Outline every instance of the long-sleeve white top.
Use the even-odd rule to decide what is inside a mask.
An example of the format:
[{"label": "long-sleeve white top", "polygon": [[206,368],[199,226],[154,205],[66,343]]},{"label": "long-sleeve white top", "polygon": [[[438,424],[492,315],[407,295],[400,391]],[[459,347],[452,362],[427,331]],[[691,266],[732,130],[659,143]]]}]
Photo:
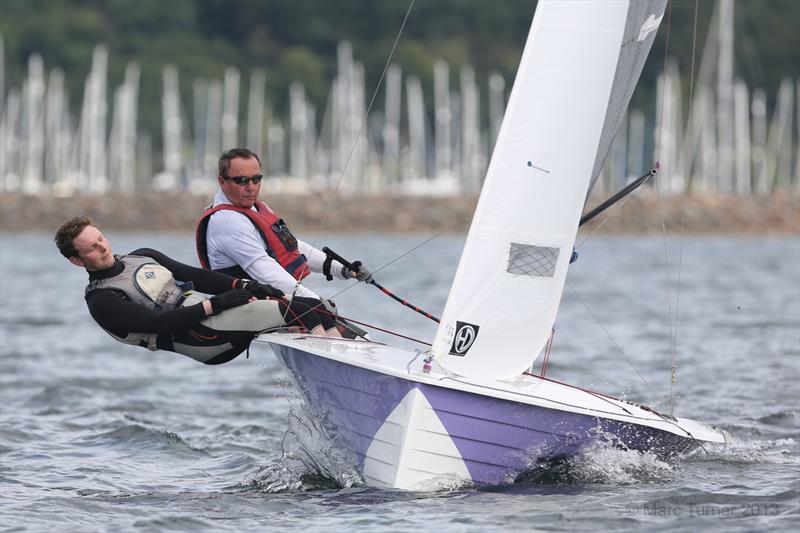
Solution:
[{"label": "long-sleeve white top", "polygon": [[[299,285],[295,293],[296,280],[274,259],[266,251],[266,243],[254,225],[244,214],[231,210],[221,210],[210,216],[207,229],[207,249],[210,269],[217,270],[239,265],[253,279],[270,285],[288,294],[295,294],[303,297],[320,298],[317,294],[303,285]],[[325,253],[298,239],[299,252],[305,255],[309,267],[312,272],[321,273],[323,264],[326,258]],[[338,279],[348,279],[342,273],[342,265],[334,260],[331,266],[331,274]],[[215,196],[213,206],[231,202],[220,189]]]}]

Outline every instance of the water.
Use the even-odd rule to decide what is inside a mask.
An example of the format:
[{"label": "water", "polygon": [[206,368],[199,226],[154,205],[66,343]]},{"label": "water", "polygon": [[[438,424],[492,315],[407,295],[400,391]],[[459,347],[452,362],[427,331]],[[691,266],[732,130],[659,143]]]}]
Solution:
[{"label": "water", "polygon": [[[441,480],[432,492],[385,491],[363,486],[357,474],[328,446],[289,383],[287,374],[262,347],[220,367],[207,367],[175,354],[147,351],[118,344],[93,324],[81,299],[87,275],[58,256],[49,234],[0,235],[0,368],[0,530],[26,530],[277,530],[342,531],[550,529],[563,530],[666,529],[688,531],[706,528],[718,530],[793,529],[800,521],[800,253],[797,238],[761,237],[630,237],[593,237],[581,248],[581,260],[572,266],[547,375],[670,410],[670,371],[673,350],[678,364],[675,397],[676,413],[722,426],[733,439],[727,449],[710,449],[668,464],[648,456],[603,447],[508,486],[478,489]],[[464,238],[458,236],[441,238],[383,269],[376,278],[400,295],[436,314],[441,312]],[[358,284],[335,297],[342,313],[416,337],[431,339],[434,325],[370,287]],[[374,268],[402,254],[425,236],[330,236],[318,242]],[[195,264],[192,237],[184,234],[156,235],[109,234],[118,253],[146,245]],[[311,284],[328,296],[348,285],[316,280]]]}]

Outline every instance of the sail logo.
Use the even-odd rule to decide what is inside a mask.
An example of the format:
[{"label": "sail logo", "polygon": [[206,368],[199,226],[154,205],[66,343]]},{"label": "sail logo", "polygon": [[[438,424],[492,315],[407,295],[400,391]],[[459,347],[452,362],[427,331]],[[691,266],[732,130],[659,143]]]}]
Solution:
[{"label": "sail logo", "polygon": [[477,337],[479,326],[463,322],[457,321],[456,324],[456,329],[449,354],[457,356],[465,356]]},{"label": "sail logo", "polygon": [[641,42],[645,40],[650,33],[656,30],[659,26],[663,18],[664,14],[663,13],[657,18],[652,14],[648,17],[641,27],[637,40]]}]

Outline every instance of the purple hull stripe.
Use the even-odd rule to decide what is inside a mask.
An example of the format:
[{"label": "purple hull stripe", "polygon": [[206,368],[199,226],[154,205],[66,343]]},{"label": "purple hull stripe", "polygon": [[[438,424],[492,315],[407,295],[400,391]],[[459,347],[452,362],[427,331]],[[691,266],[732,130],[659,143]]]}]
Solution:
[{"label": "purple hull stripe", "polygon": [[618,444],[637,450],[648,450],[664,455],[685,451],[696,446],[692,441],[657,429],[629,424],[582,414],[566,412],[427,385],[419,385],[461,454],[474,480],[485,483],[501,483],[513,480],[513,475],[535,466],[536,460],[576,454],[582,448],[602,440],[613,440]]},{"label": "purple hull stripe", "polygon": [[302,351],[278,345],[272,345],[278,356],[291,372],[309,408],[322,422],[330,438],[346,450],[354,454],[353,459],[359,469],[363,469],[365,455],[374,436],[391,413],[413,387],[415,383],[312,355]]},{"label": "purple hull stripe", "polygon": [[530,469],[538,459],[572,455],[587,445],[613,437],[615,443],[637,450],[647,450],[663,455],[685,452],[696,447],[695,441],[657,429],[580,414],[533,406],[456,390],[416,383],[310,354],[299,350],[273,344],[277,355],[292,373],[310,409],[321,421],[331,439],[345,450],[350,451],[358,468],[363,470],[365,454],[379,428],[411,389],[416,388],[426,397],[460,453],[474,482],[481,484],[496,484],[511,481],[517,473]]}]

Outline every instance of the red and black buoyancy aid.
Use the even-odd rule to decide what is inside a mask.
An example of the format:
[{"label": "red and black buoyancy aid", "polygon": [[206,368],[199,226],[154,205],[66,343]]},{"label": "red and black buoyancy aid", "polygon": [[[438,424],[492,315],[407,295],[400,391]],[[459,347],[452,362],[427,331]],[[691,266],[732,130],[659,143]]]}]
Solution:
[{"label": "red and black buoyancy aid", "polygon": [[207,228],[211,215],[221,210],[233,210],[245,215],[254,225],[259,232],[266,244],[266,252],[297,280],[301,280],[310,273],[305,256],[299,252],[297,239],[290,232],[284,221],[271,211],[265,203],[258,201],[254,205],[257,211],[239,207],[229,204],[220,204],[214,207],[207,209],[198,222],[196,230],[196,246],[199,260],[203,268],[210,269],[207,247]]}]

